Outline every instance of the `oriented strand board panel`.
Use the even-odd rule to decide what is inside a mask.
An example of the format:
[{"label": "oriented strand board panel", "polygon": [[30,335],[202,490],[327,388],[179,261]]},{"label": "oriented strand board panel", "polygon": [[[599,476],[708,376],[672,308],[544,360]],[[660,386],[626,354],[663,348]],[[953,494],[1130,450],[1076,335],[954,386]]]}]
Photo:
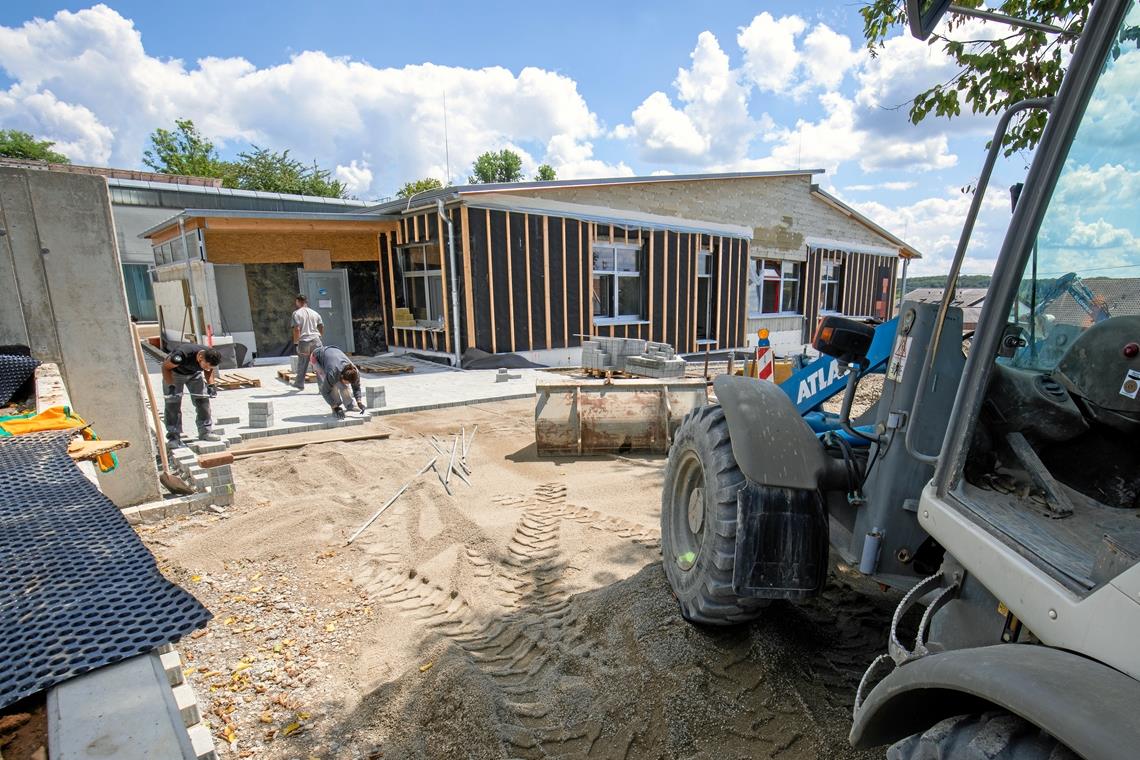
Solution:
[{"label": "oriented strand board panel", "polygon": [[332,259],[330,250],[306,249],[302,251],[303,268],[307,270],[322,271],[328,271],[332,269]]},{"label": "oriented strand board panel", "polygon": [[377,261],[376,233],[372,231],[352,232],[231,232],[208,230],[205,232],[207,259],[214,263],[242,264],[247,263],[290,263],[303,264],[305,250],[324,250],[330,252],[331,261]]}]

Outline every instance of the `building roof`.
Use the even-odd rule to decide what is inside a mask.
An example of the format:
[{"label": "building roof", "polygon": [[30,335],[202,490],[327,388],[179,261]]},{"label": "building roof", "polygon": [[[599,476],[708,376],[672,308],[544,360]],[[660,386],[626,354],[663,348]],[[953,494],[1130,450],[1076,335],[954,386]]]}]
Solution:
[{"label": "building roof", "polygon": [[[971,307],[980,306],[988,293],[988,288],[958,288],[950,305],[957,307]],[[944,288],[919,288],[906,292],[904,299],[924,303],[941,303],[945,290]]]},{"label": "building roof", "polygon": [[752,240],[753,230],[749,227],[668,216],[539,198],[492,192],[488,193],[473,193],[464,195],[463,200],[469,207],[566,217],[629,228],[667,230],[740,238]]},{"label": "building roof", "polygon": [[358,213],[338,212],[287,212],[220,209],[187,209],[137,234],[139,238],[149,238],[177,224],[181,220],[204,218],[249,219],[256,220],[316,222],[327,221],[354,223],[372,223],[382,221],[396,221],[399,217],[390,215],[363,215]]},{"label": "building roof", "polygon": [[459,185],[424,192],[408,198],[401,198],[375,205],[368,209],[367,213],[399,213],[435,204],[437,198],[447,202],[457,200],[463,195],[473,193],[511,192],[565,188],[677,182],[684,181],[706,181],[730,179],[746,179],[771,177],[810,176],[823,173],[822,169],[774,171],[658,175],[505,183],[494,183]]},{"label": "building roof", "polygon": [[864,215],[829,193],[823,190],[817,185],[813,185],[811,191],[813,196],[826,203],[845,215],[861,224],[898,247],[898,254],[906,259],[922,258],[922,254],[916,249],[888,231]]},{"label": "building roof", "polygon": [[299,202],[341,207],[349,207],[362,210],[371,204],[366,201],[349,199],[236,189],[205,185],[182,184],[175,182],[143,180],[109,177],[108,182],[109,187],[128,189],[143,189],[165,191],[173,191],[223,197],[265,199],[270,200]]}]

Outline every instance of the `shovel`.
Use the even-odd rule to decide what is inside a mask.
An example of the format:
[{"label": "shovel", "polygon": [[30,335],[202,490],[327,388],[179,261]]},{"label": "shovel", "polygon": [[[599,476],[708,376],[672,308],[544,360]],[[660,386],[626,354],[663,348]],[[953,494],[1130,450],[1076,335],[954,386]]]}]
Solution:
[{"label": "shovel", "polygon": [[154,420],[158,450],[160,455],[162,470],[159,475],[160,483],[173,493],[190,495],[194,493],[193,487],[188,484],[175,474],[170,471],[166,446],[153,389],[150,382],[136,327],[132,322],[130,327],[137,360]]}]

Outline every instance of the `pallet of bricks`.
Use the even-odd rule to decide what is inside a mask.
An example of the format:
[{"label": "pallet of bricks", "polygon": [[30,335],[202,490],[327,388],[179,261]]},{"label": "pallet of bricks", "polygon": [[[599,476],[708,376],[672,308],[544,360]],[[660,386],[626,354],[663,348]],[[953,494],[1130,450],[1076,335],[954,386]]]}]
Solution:
[{"label": "pallet of bricks", "polygon": [[592,373],[623,373],[635,376],[655,378],[683,377],[685,372],[685,361],[677,357],[673,347],[668,344],[638,339],[595,337],[582,342],[582,367]]}]

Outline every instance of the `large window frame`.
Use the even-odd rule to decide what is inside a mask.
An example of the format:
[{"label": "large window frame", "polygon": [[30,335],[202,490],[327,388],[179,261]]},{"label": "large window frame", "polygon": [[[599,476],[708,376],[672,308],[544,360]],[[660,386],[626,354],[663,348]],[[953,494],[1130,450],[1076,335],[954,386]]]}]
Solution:
[{"label": "large window frame", "polygon": [[799,261],[787,259],[775,259],[752,256],[749,260],[749,281],[748,300],[749,318],[753,319],[776,316],[802,316],[802,292],[803,264]]},{"label": "large window frame", "polygon": [[844,261],[835,259],[823,259],[820,265],[820,314],[836,314],[841,313],[842,309]]},{"label": "large window frame", "polygon": [[397,249],[399,260],[402,292],[404,305],[410,310],[418,325],[429,327],[442,327],[444,323],[444,302],[442,260],[442,249],[438,242],[430,242],[401,246]]},{"label": "large window frame", "polygon": [[640,247],[634,244],[606,242],[596,242],[592,248],[591,312],[594,324],[607,324],[640,322],[645,320],[645,285],[642,273],[644,258]]}]

